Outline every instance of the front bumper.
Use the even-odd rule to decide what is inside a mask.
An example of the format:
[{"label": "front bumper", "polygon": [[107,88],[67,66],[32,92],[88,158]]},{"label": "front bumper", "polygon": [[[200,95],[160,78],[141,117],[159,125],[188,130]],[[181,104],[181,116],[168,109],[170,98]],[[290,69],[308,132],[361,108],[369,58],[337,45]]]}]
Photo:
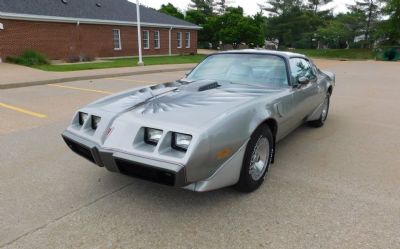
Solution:
[{"label": "front bumper", "polygon": [[177,187],[184,187],[190,184],[186,180],[186,172],[184,166],[162,161],[137,156],[118,151],[103,148],[95,143],[82,138],[68,131],[66,131],[61,135],[69,148],[74,152],[101,167],[104,167],[113,172],[118,172],[122,174],[150,181],[165,185]]}]

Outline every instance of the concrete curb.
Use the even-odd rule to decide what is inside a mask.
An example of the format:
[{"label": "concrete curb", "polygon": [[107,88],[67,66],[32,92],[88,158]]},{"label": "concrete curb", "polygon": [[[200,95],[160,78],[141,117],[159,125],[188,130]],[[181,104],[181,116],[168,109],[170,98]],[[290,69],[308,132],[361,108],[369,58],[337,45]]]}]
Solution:
[{"label": "concrete curb", "polygon": [[9,89],[26,87],[33,86],[62,83],[76,81],[89,80],[94,79],[113,78],[118,77],[129,76],[149,74],[157,73],[172,72],[189,70],[193,69],[193,66],[185,66],[187,67],[182,67],[171,69],[143,70],[145,71],[131,72],[126,73],[106,74],[87,76],[69,77],[54,79],[37,81],[13,83],[0,85],[0,89]]}]

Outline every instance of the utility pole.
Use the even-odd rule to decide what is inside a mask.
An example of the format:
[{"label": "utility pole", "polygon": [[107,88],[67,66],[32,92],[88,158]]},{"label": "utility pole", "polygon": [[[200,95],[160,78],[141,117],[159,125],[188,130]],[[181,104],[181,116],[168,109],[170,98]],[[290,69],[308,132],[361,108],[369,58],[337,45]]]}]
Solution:
[{"label": "utility pole", "polygon": [[136,0],[137,14],[137,22],[138,40],[139,58],[138,65],[140,66],[144,66],[144,64],[142,56],[142,43],[141,26],[140,9],[140,5],[139,0]]}]

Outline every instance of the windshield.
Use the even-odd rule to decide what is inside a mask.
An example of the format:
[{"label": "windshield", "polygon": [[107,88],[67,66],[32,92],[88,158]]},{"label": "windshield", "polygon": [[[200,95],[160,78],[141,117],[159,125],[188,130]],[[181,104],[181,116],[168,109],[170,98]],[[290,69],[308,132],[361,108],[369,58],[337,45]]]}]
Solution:
[{"label": "windshield", "polygon": [[229,81],[235,84],[255,84],[273,88],[280,88],[288,85],[288,78],[284,59],[278,56],[262,54],[217,54],[208,57],[201,63],[187,76],[186,80],[190,82],[200,80],[218,80]]}]

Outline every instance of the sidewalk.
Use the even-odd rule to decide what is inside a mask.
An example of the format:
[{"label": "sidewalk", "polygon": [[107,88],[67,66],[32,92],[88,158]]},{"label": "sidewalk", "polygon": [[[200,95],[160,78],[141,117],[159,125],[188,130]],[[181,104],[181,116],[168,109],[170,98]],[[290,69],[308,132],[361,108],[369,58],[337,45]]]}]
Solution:
[{"label": "sidewalk", "polygon": [[59,83],[82,80],[117,77],[165,72],[183,71],[192,69],[197,64],[158,65],[154,66],[136,67],[115,68],[107,69],[88,70],[69,72],[48,72],[17,65],[5,63],[0,63],[0,89],[6,89],[49,84]]},{"label": "sidewalk", "polygon": [[219,52],[218,50],[206,49],[198,49],[198,54],[208,55],[213,54]]}]

